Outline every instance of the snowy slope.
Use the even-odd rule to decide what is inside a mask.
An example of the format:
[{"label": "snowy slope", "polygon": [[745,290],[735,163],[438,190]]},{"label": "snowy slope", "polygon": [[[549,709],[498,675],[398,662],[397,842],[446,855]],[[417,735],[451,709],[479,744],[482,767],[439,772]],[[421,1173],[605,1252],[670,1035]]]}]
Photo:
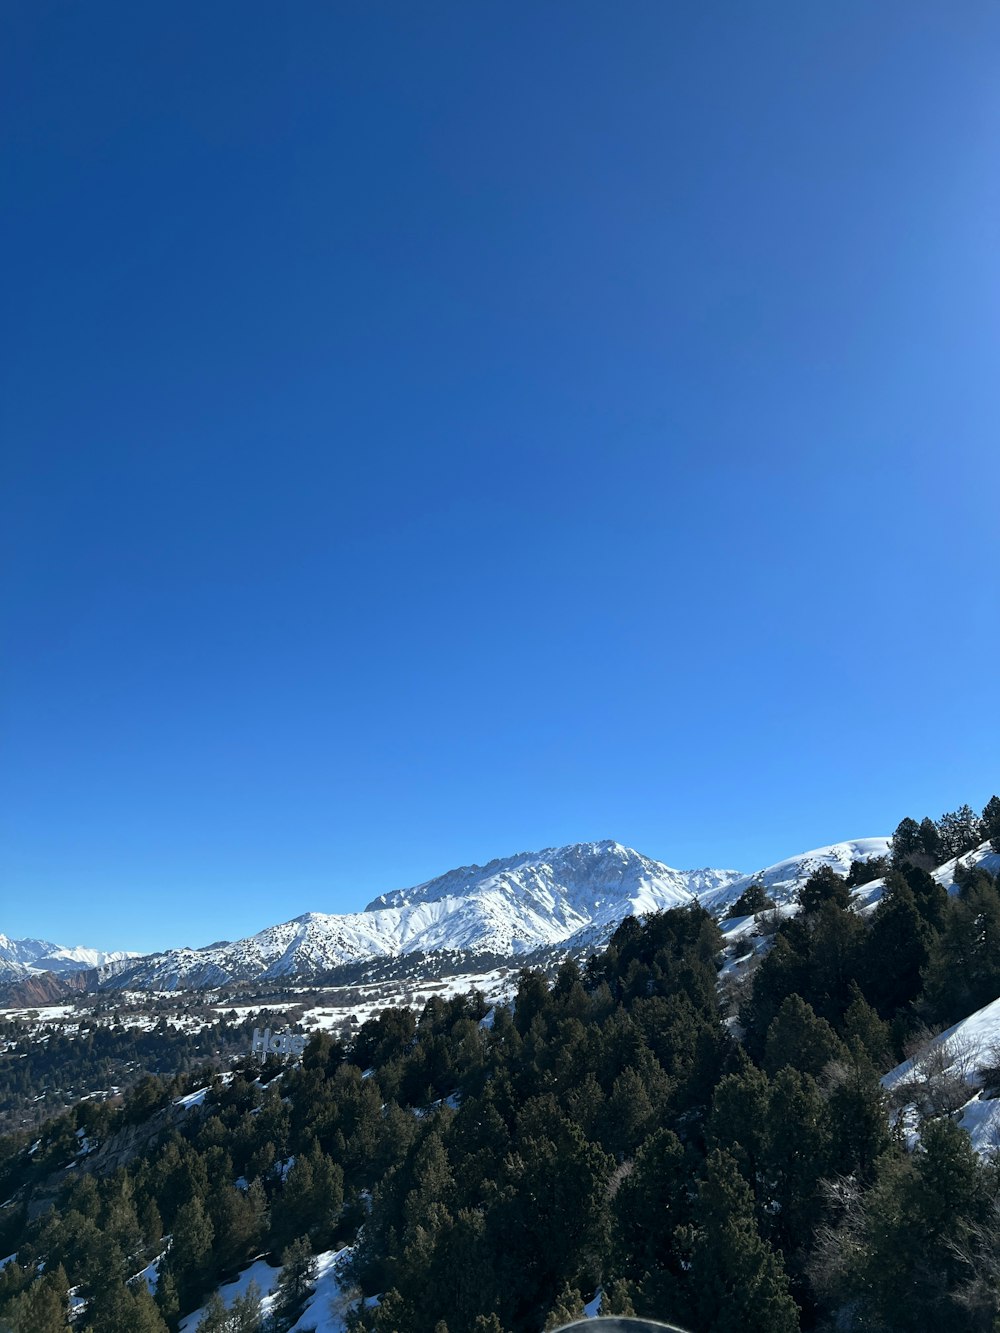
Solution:
[{"label": "snowy slope", "polygon": [[[135,966],[115,969],[114,985],[157,989],[219,985],[231,980],[265,980],[294,975],[300,978],[371,958],[450,950],[513,956],[547,946],[600,947],[626,915],[642,915],[699,900],[720,915],[753,877],[731,870],[678,871],[611,840],[518,854],[483,866],[466,866],[409,889],[392,891],[374,899],[363,912],[339,915],[308,913],[235,942],[167,952],[142,959]],[[805,853],[758,872],[770,891],[780,898],[789,898],[820,863],[846,871],[852,860],[884,853],[886,838],[847,842]]]},{"label": "snowy slope", "polygon": [[846,876],[853,860],[865,861],[888,854],[890,838],[864,838],[840,842],[810,851],[774,864],[750,875],[743,876],[727,885],[701,895],[700,903],[710,911],[720,916],[731,903],[735,902],[751,883],[760,882],[777,904],[782,905],[791,901],[808,878],[823,865],[829,866],[838,874]]},{"label": "snowy slope", "polygon": [[[882,1082],[887,1091],[901,1093],[911,1083],[917,1088],[927,1079],[938,1080],[949,1076],[967,1088],[968,1100],[961,1096],[956,1099],[964,1104],[956,1122],[969,1132],[973,1146],[980,1153],[987,1154],[1000,1148],[1000,1097],[986,1095],[1000,1092],[1000,1088],[988,1085],[984,1077],[984,1067],[996,1070],[1000,1065],[1000,999],[993,1001],[933,1039],[927,1051],[902,1063],[883,1077]],[[903,1113],[911,1142],[917,1135],[918,1119],[911,1108]]]},{"label": "snowy slope", "polygon": [[[960,890],[955,881],[955,874],[959,860],[966,869],[981,867],[995,875],[1000,873],[1000,853],[993,852],[989,841],[984,841],[974,850],[965,854],[959,858],[954,858],[943,864],[932,872],[932,876],[950,895],[954,895]],[[855,906],[864,913],[874,909],[883,894],[884,880],[879,878],[860,887],[853,895]]]}]

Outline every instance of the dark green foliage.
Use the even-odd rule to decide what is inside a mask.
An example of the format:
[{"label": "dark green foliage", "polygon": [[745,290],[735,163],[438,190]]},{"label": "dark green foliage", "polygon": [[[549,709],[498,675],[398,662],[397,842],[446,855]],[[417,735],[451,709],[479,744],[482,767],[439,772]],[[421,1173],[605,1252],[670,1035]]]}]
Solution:
[{"label": "dark green foliage", "polygon": [[1000,852],[1000,797],[993,795],[982,812],[983,836],[989,839],[991,847],[994,852]]},{"label": "dark green foliage", "polygon": [[847,1053],[828,1021],[817,1017],[810,1005],[797,995],[791,995],[785,1000],[768,1029],[763,1064],[769,1074],[774,1075],[787,1066],[819,1077],[831,1061],[841,1058]]},{"label": "dark green foliage", "polygon": [[804,913],[814,913],[827,903],[832,903],[840,907],[847,907],[850,900],[850,891],[844,878],[840,877],[830,866],[822,865],[807,880],[799,892],[798,901]]},{"label": "dark green foliage", "polygon": [[750,1190],[729,1154],[717,1149],[709,1154],[695,1205],[695,1223],[689,1261],[690,1306],[698,1327],[718,1333],[792,1333],[799,1328],[798,1311],[791,1297],[781,1259],[759,1235]]},{"label": "dark green foliage", "polygon": [[986,835],[983,822],[967,803],[955,811],[944,814],[937,823],[941,847],[945,859],[961,856],[976,848]]},{"label": "dark green foliage", "polygon": [[285,1333],[298,1318],[315,1282],[317,1269],[308,1237],[302,1236],[292,1242],[281,1255],[282,1268],[274,1294],[269,1333]]},{"label": "dark green foliage", "polygon": [[920,848],[929,860],[936,866],[948,859],[944,843],[937,825],[928,817],[924,817],[919,827],[919,836]]},{"label": "dark green foliage", "polygon": [[890,1144],[886,1102],[877,1066],[873,1064],[860,1040],[853,1041],[848,1059],[828,1069],[825,1084],[830,1133],[829,1146],[829,1169],[835,1175],[855,1177],[866,1182],[872,1178],[877,1163]]},{"label": "dark green foliage", "polygon": [[[955,1298],[969,1278],[959,1251],[969,1228],[987,1227],[997,1180],[972,1160],[948,1123],[924,1127],[925,1151],[909,1159],[891,1141],[879,1075],[900,1058],[899,1045],[920,1022],[940,1025],[1000,989],[1000,903],[993,877],[980,867],[960,876],[960,894],[949,900],[915,859],[888,874],[884,897],[871,917],[855,913],[837,876],[813,876],[803,913],[782,922],[741,998],[745,1040],[723,1022],[717,978],[722,943],[716,924],[698,907],[625,922],[587,967],[563,963],[553,985],[535,970],[521,974],[516,1012],[500,1007],[485,1028],[481,995],[434,1000],[419,1013],[387,1009],[360,1030],[353,1048],[313,1038],[300,1065],[282,1071],[241,1068],[181,1119],[160,1113],[163,1087],[141,1085],[124,1113],[85,1104],[47,1127],[33,1155],[28,1140],[0,1141],[0,1198],[19,1198],[0,1214],[4,1253],[20,1253],[0,1274],[0,1326],[65,1333],[65,1303],[48,1288],[58,1270],[93,1303],[78,1332],[164,1333],[259,1253],[283,1254],[285,1264],[274,1332],[295,1322],[309,1293],[311,1253],[356,1241],[355,1277],[381,1303],[356,1315],[358,1327],[392,1333],[535,1333],[604,1289],[604,1309],[665,1317],[697,1330],[792,1329],[826,1323],[877,1330],[926,1326],[973,1332]],[[102,1140],[126,1121],[163,1126],[122,1168],[103,1176],[83,1169],[52,1177],[82,1129]],[[129,1278],[161,1255],[156,1303]],[[257,1333],[253,1302],[239,1316],[241,1333]],[[56,1206],[24,1212],[47,1189]],[[216,1303],[206,1310],[207,1327],[224,1319]]]},{"label": "dark green foliage", "polygon": [[891,840],[891,863],[894,868],[898,868],[905,864],[915,855],[922,854],[924,849],[920,826],[916,821],[909,817],[904,817],[898,825]]},{"label": "dark green foliage", "polygon": [[211,1266],[212,1244],[214,1237],[214,1228],[205,1208],[200,1195],[196,1194],[178,1209],[173,1225],[173,1239],[167,1262],[168,1269],[175,1275],[181,1310],[195,1307],[207,1288]]},{"label": "dark green foliage", "polygon": [[690,1222],[693,1191],[692,1164],[675,1132],[662,1128],[645,1143],[628,1172],[622,1176],[613,1197],[612,1210],[617,1271],[637,1283],[652,1274],[661,1277],[667,1273],[675,1283],[681,1275],[680,1260],[675,1241],[677,1229]]},{"label": "dark green foliage", "polygon": [[1000,993],[1000,892],[987,876],[981,874],[974,882],[964,885],[960,897],[950,903],[941,933],[932,942],[924,974],[927,1006],[934,1017],[942,1022],[951,1023],[996,998]]},{"label": "dark green foliage", "polygon": [[844,1041],[852,1052],[861,1051],[876,1070],[882,1071],[890,1068],[892,1052],[890,1027],[866,1001],[857,983],[852,981],[850,988],[850,1003],[846,1010],[841,1030]]},{"label": "dark green foliage", "polygon": [[902,873],[913,895],[918,910],[926,922],[936,931],[940,929],[943,923],[948,903],[948,895],[944,888],[926,870],[916,866],[908,866]]},{"label": "dark green foliage", "polygon": [[736,918],[757,913],[774,907],[776,902],[768,895],[764,886],[761,882],[753,881],[731,905],[726,914],[727,918]]},{"label": "dark green foliage", "polygon": [[1,1333],[42,1333],[64,1333],[71,1328],[68,1317],[68,1286],[65,1271],[60,1268],[51,1274],[45,1274],[28,1283],[26,1273],[24,1289],[10,1301],[0,1322]]},{"label": "dark green foliage", "polygon": [[986,1217],[986,1181],[965,1134],[946,1119],[933,1121],[925,1127],[920,1148],[911,1158],[886,1159],[880,1178],[863,1205],[859,1227],[864,1244],[852,1259],[848,1288],[884,1326],[905,1333],[935,1328],[968,1329],[950,1295],[962,1271],[955,1247],[969,1224]]},{"label": "dark green foliage", "polygon": [[853,860],[846,881],[849,888],[859,887],[876,879],[883,877],[889,868],[889,857],[880,856],[862,860]]},{"label": "dark green foliage", "polygon": [[868,945],[865,973],[865,993],[879,1013],[887,1017],[914,1000],[921,990],[921,972],[928,962],[933,930],[920,911],[914,894],[900,872],[890,872],[886,879],[885,891],[873,915]]}]

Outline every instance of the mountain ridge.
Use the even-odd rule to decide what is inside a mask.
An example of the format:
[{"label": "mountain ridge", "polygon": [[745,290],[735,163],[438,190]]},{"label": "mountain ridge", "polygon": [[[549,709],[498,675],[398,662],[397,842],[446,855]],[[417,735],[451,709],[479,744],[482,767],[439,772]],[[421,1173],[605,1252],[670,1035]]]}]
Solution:
[{"label": "mountain ridge", "polygon": [[102,985],[167,990],[320,975],[339,966],[377,958],[448,951],[517,957],[545,947],[596,947],[604,943],[625,916],[647,914],[698,901],[720,916],[750,882],[761,877],[778,896],[791,895],[819,863],[846,872],[852,860],[885,854],[888,838],[870,838],[837,843],[787,859],[752,875],[713,867],[681,872],[612,840],[547,848],[495,859],[482,866],[459,867],[418,885],[378,895],[361,912],[338,914],[307,912],[231,943],[163,951],[102,970]]}]

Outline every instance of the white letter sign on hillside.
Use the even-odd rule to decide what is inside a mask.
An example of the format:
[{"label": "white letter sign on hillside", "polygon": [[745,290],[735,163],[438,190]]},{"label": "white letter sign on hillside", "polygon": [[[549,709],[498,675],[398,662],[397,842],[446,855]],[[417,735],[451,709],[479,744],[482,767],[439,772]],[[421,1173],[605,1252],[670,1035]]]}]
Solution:
[{"label": "white letter sign on hillside", "polygon": [[268,1027],[261,1033],[260,1029],[255,1027],[253,1031],[251,1055],[259,1055],[263,1061],[270,1054],[282,1056],[290,1055],[299,1056],[303,1053],[306,1042],[305,1036],[288,1033],[279,1033],[272,1036],[271,1031]]}]

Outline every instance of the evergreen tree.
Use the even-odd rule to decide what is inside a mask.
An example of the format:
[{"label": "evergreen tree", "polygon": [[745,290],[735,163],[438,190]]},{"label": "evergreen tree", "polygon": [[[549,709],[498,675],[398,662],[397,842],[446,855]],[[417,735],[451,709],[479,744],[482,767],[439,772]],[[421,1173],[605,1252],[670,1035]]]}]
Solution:
[{"label": "evergreen tree", "polygon": [[733,1158],[747,1182],[756,1190],[759,1184],[765,1152],[770,1085],[767,1076],[759,1069],[747,1061],[740,1073],[724,1076],[716,1086],[706,1127],[706,1142],[709,1149],[723,1149]]},{"label": "evergreen tree", "polygon": [[693,1312],[699,1326],[717,1333],[797,1333],[799,1324],[797,1307],[791,1297],[781,1258],[759,1237],[750,1190],[729,1154],[717,1149],[709,1154],[704,1178],[699,1188],[690,1265]]},{"label": "evergreen tree", "polygon": [[230,1309],[231,1327],[228,1333],[260,1333],[263,1325],[261,1290],[256,1282],[251,1280],[243,1293],[235,1298]]},{"label": "evergreen tree", "polygon": [[905,817],[898,825],[890,842],[891,852],[891,863],[894,868],[899,868],[917,854],[922,854],[924,850],[920,832],[920,827],[913,818]]},{"label": "evergreen tree", "polygon": [[938,822],[938,829],[946,858],[958,857],[976,848],[985,836],[983,822],[968,804],[964,804],[956,811],[944,814]]},{"label": "evergreen tree", "polygon": [[903,872],[903,876],[911,890],[918,910],[931,927],[936,931],[941,928],[948,905],[948,893],[925,869],[915,866],[908,866]]},{"label": "evergreen tree", "polygon": [[832,1144],[829,1111],[814,1079],[808,1074],[786,1065],[778,1071],[769,1089],[764,1149],[761,1163],[760,1216],[770,1237],[788,1254],[807,1243],[819,1214],[821,1180],[830,1170]]},{"label": "evergreen tree", "polygon": [[921,991],[921,971],[927,964],[932,936],[931,928],[919,911],[912,891],[902,875],[891,873],[886,879],[886,889],[873,915],[868,942],[865,993],[882,1015],[891,1015],[899,1008],[910,1003]]},{"label": "evergreen tree", "polygon": [[229,1313],[221,1294],[216,1290],[209,1298],[204,1307],[204,1313],[197,1325],[196,1333],[228,1333]]},{"label": "evergreen tree", "polygon": [[561,1290],[544,1323],[544,1330],[556,1330],[576,1319],[582,1318],[585,1312],[583,1299],[579,1291],[566,1284]]},{"label": "evergreen tree", "polygon": [[885,1165],[864,1206],[863,1222],[855,1241],[853,1298],[869,1308],[876,1321],[900,1333],[920,1333],[929,1328],[965,1329],[951,1295],[963,1272],[957,1244],[971,1225],[986,1218],[985,1181],[967,1135],[946,1117],[924,1125],[920,1146],[912,1158],[884,1159]]},{"label": "evergreen tree", "polygon": [[885,1095],[878,1072],[859,1040],[854,1042],[848,1060],[835,1066],[827,1088],[827,1108],[830,1126],[830,1170],[840,1176],[855,1176],[867,1183],[872,1179],[878,1159],[889,1148],[888,1114]]},{"label": "evergreen tree", "polygon": [[282,1333],[294,1323],[306,1301],[316,1277],[317,1268],[307,1236],[302,1236],[290,1244],[281,1256],[282,1268],[275,1291],[272,1309],[272,1320],[277,1333]]},{"label": "evergreen tree", "polygon": [[65,1273],[61,1280],[52,1281],[47,1274],[36,1278],[14,1300],[0,1320],[0,1331],[13,1333],[67,1333],[71,1326],[69,1322],[67,1298],[65,1291]]},{"label": "evergreen tree", "polygon": [[726,913],[727,918],[735,918],[751,915],[773,908],[775,904],[774,900],[767,894],[764,884],[759,881],[753,881],[732,904]]},{"label": "evergreen tree", "polygon": [[862,860],[858,859],[852,861],[846,882],[849,888],[859,887],[884,876],[889,867],[889,859],[883,855]]},{"label": "evergreen tree", "polygon": [[673,1130],[661,1129],[646,1142],[637,1155],[631,1171],[624,1175],[612,1200],[617,1271],[637,1281],[652,1273],[665,1270],[676,1277],[680,1272],[680,1262],[675,1246],[675,1233],[679,1227],[690,1222],[690,1174],[683,1147]]},{"label": "evergreen tree", "polygon": [[196,1306],[206,1287],[211,1270],[214,1229],[200,1197],[196,1196],[179,1208],[174,1224],[172,1244],[167,1259],[168,1266],[175,1279],[180,1309],[185,1310]]},{"label": "evergreen tree", "polygon": [[799,891],[798,900],[803,911],[807,914],[815,912],[826,903],[831,902],[845,909],[850,901],[850,892],[845,880],[828,865],[822,865],[808,878]]},{"label": "evergreen tree", "polygon": [[853,1051],[860,1048],[877,1071],[888,1070],[892,1062],[892,1052],[890,1027],[867,1002],[856,982],[852,982],[849,992],[851,1002],[846,1010],[842,1026],[842,1035],[847,1046]]},{"label": "evergreen tree", "polygon": [[927,1002],[934,1019],[949,1024],[990,1002],[1000,994],[1000,893],[991,885],[964,889],[961,897],[950,902],[942,932],[931,943],[924,975]]},{"label": "evergreen tree", "polygon": [[989,839],[992,851],[1000,853],[1000,797],[993,795],[982,812],[982,821],[984,837]]},{"label": "evergreen tree", "polygon": [[811,1006],[798,995],[792,994],[783,1002],[768,1030],[765,1045],[764,1069],[773,1076],[786,1066],[809,1073],[818,1078],[829,1063],[845,1056],[845,1049],[830,1024],[816,1015]]},{"label": "evergreen tree", "polygon": [[155,1299],[157,1306],[166,1325],[171,1329],[175,1327],[180,1315],[180,1304],[176,1280],[168,1264],[161,1264],[156,1288]]},{"label": "evergreen tree", "polygon": [[936,867],[948,859],[937,824],[927,816],[921,822],[919,829],[920,848]]}]

